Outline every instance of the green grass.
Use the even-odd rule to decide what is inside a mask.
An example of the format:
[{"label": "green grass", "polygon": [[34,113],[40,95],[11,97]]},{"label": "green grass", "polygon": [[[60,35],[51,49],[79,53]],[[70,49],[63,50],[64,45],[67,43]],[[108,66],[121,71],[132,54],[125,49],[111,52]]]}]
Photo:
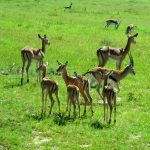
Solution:
[{"label": "green grass", "polygon": [[[62,0],[58,1],[54,0],[0,0],[0,54],[1,58],[0,69],[0,148],[3,149],[66,149],[91,149],[95,150],[102,149],[149,149],[150,145],[150,78],[150,42],[150,27],[149,29],[150,21],[149,16],[150,4],[149,0],[126,0],[122,1],[118,0],[83,0],[81,1],[77,0],[73,1],[73,7],[71,11],[64,11],[63,6],[70,2]],[[125,32],[125,27],[132,22],[139,27],[134,31],[139,33],[136,45],[132,45],[131,50],[134,58],[136,74],[134,77],[130,75],[121,82],[121,91],[119,94],[121,101],[117,106],[117,122],[114,127],[113,122],[110,127],[106,127],[103,118],[103,109],[102,105],[94,104],[94,115],[92,118],[89,105],[87,108],[87,117],[73,119],[69,119],[65,116],[66,96],[66,88],[63,80],[60,76],[51,74],[51,70],[56,70],[58,66],[56,60],[63,62],[68,61],[68,71],[71,76],[75,70],[80,74],[99,64],[96,55],[96,50],[103,45],[108,43],[112,46],[121,47],[125,46],[127,39]],[[20,54],[21,49],[26,45],[30,45],[34,47],[41,47],[41,43],[37,36],[38,33],[42,34],[46,34],[52,45],[47,46],[46,55],[44,60],[49,62],[48,70],[49,74],[49,78],[56,79],[59,83],[60,91],[61,109],[62,115],[60,118],[57,114],[58,110],[56,101],[54,105],[52,117],[40,117],[41,107],[41,92],[40,83],[36,83],[35,63],[32,63],[30,70],[30,83],[20,87],[21,67],[22,64]],[[118,31],[112,27],[105,29],[105,20],[109,18],[117,18],[122,21]],[[90,90],[94,102],[100,99],[94,88]],[[111,61],[105,67],[115,69],[115,63]],[[126,63],[129,63],[128,56],[123,63],[122,68],[124,68]],[[83,112],[83,105],[81,105],[81,112]]]}]

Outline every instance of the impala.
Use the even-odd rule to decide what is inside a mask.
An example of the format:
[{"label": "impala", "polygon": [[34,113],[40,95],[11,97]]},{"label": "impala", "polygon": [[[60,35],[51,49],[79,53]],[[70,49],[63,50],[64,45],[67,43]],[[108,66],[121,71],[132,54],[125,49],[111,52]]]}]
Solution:
[{"label": "impala", "polygon": [[[42,36],[39,34],[38,35],[39,39],[41,39],[42,43],[42,48],[40,49],[38,48],[26,47],[21,50],[22,64],[23,62],[22,69],[22,74],[21,81],[21,85],[23,85],[23,79],[25,64],[27,62],[26,72],[27,74],[27,82],[29,82],[29,73],[28,75],[29,68],[32,62],[32,60],[36,60],[37,62],[37,66],[40,66],[43,62],[44,54],[45,56],[46,45],[49,45],[50,44],[45,34],[44,37],[40,37]],[[38,80],[38,75],[37,78]]]},{"label": "impala", "polygon": [[72,7],[72,1],[69,6],[65,6],[64,9],[65,7],[64,11],[67,9],[71,9]]},{"label": "impala", "polygon": [[[108,73],[104,76],[104,85],[102,93],[103,97],[104,109],[104,122],[106,119],[107,124],[110,124],[111,122],[111,118],[113,107],[113,103],[114,105],[114,123],[116,123],[116,96],[117,94],[115,89],[114,86],[107,85],[109,84],[107,83],[109,78],[109,76],[112,72],[112,71]],[[108,105],[110,109],[109,123],[108,120]],[[107,109],[107,110],[106,112],[105,106]],[[105,113],[107,112],[107,114]]]},{"label": "impala", "polygon": [[76,103],[77,101],[79,112],[79,118],[80,116],[80,111],[79,96],[79,88],[77,86],[73,85],[68,85],[67,88],[67,111],[68,109],[68,102],[69,104],[69,115],[70,117],[71,105],[72,104],[73,104],[74,110],[74,116],[76,116]]},{"label": "impala", "polygon": [[129,53],[130,49],[131,43],[136,43],[135,38],[136,37],[138,36],[138,33],[135,34],[131,36],[128,36],[128,40],[125,48],[124,49],[122,48],[114,48],[107,46],[104,47],[97,50],[97,55],[99,62],[99,67],[104,67],[108,60],[110,58],[116,61],[116,69],[119,70],[121,69],[121,66],[122,62],[125,58],[128,53]]},{"label": "impala", "polygon": [[89,73],[93,75],[93,76],[98,82],[98,84],[97,89],[96,87],[98,93],[101,97],[102,98],[103,98],[100,93],[100,87],[102,82],[104,78],[104,75],[111,71],[112,72],[110,76],[109,75],[109,79],[113,81],[115,83],[116,83],[118,89],[118,93],[120,90],[118,84],[119,81],[122,80],[130,73],[134,75],[135,75],[134,64],[133,58],[131,54],[130,52],[129,56],[130,62],[129,66],[128,64],[124,70],[111,70],[101,67],[97,67],[93,68],[82,75],[85,75]]},{"label": "impala", "polygon": [[36,69],[37,72],[42,71],[42,78],[43,78],[41,82],[42,94],[42,110],[41,114],[46,113],[46,106],[47,100],[47,96],[48,94],[51,101],[51,104],[49,114],[50,115],[52,111],[53,103],[54,105],[54,100],[52,95],[55,94],[58,104],[59,113],[60,115],[60,102],[58,94],[59,92],[58,83],[54,80],[48,79],[46,76],[46,65],[44,64],[42,65]]},{"label": "impala", "polygon": [[132,24],[131,24],[127,26],[126,30],[126,34],[129,34],[135,29],[133,28],[138,27]]},{"label": "impala", "polygon": [[112,19],[108,19],[107,21],[106,19],[106,26],[104,27],[109,27],[110,25],[114,25],[116,29],[118,28],[121,22],[117,20]]},{"label": "impala", "polygon": [[87,79],[86,78],[82,79],[84,80],[83,83],[79,82],[77,78],[76,77],[72,77],[68,75],[67,68],[67,66],[68,62],[66,61],[67,62],[63,64],[58,61],[57,62],[59,66],[57,70],[57,72],[61,72],[62,76],[63,80],[64,79],[66,86],[71,85],[76,85],[79,89],[79,91],[81,95],[84,99],[84,115],[86,112],[86,106],[88,99],[90,100],[91,110],[91,111],[93,115],[92,100],[89,89],[89,83]]}]

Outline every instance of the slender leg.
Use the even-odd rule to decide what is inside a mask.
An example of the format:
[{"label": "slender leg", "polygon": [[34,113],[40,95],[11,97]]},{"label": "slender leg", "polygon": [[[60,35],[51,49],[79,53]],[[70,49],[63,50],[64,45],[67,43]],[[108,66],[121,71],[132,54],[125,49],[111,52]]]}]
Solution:
[{"label": "slender leg", "polygon": [[[37,61],[36,66],[37,69],[39,67],[39,63]],[[37,83],[38,81],[38,77],[39,73],[37,73]]]},{"label": "slender leg", "polygon": [[85,101],[84,106],[84,114],[86,114],[86,108],[87,98],[84,92],[81,92],[82,97],[84,98],[84,103]]},{"label": "slender leg", "polygon": [[96,89],[101,99],[103,99],[103,98],[100,92],[100,89],[102,81],[103,80],[99,81],[98,86],[97,84]]},{"label": "slender leg", "polygon": [[79,97],[79,93],[77,93],[77,101],[79,112],[79,119],[80,117],[80,110]]},{"label": "slender leg", "polygon": [[86,92],[87,96],[90,100],[91,110],[93,116],[93,102],[92,97],[91,97],[89,88],[87,88],[85,92]]},{"label": "slender leg", "polygon": [[76,117],[76,96],[73,97],[73,101],[74,113],[74,117]]},{"label": "slender leg", "polygon": [[116,94],[115,92],[114,101],[114,125],[116,122]]},{"label": "slender leg", "polygon": [[53,94],[49,94],[49,97],[51,101],[50,112],[49,110],[49,115],[51,115],[52,109],[54,102],[52,95]]},{"label": "slender leg", "polygon": [[111,100],[113,99],[110,99],[109,103],[110,111],[109,122],[109,126],[111,122],[111,117],[113,108],[112,105]]},{"label": "slender leg", "polygon": [[67,101],[66,112],[68,111],[69,99],[69,93],[67,93]]},{"label": "slender leg", "polygon": [[24,71],[25,64],[25,60],[23,60],[22,73],[21,81],[21,85],[23,85],[23,81]]},{"label": "slender leg", "polygon": [[104,112],[104,121],[106,121],[106,97],[104,95],[103,100]]},{"label": "slender leg", "polygon": [[31,61],[29,60],[26,68],[27,76],[27,82],[29,82],[29,71],[28,73],[29,69],[30,65],[31,65]]},{"label": "slender leg", "polygon": [[45,95],[45,108],[44,113],[46,113],[46,109],[47,101],[47,92]]},{"label": "slender leg", "polygon": [[44,110],[44,91],[42,89],[42,110],[41,114],[43,114]]},{"label": "slender leg", "polygon": [[107,109],[106,112],[106,121],[108,125],[108,102],[107,100],[106,109]]},{"label": "slender leg", "polygon": [[122,60],[118,61],[116,63],[116,69],[119,70],[121,69]]},{"label": "slender leg", "polygon": [[57,103],[58,101],[58,105],[59,115],[60,113],[60,102],[58,94],[58,90],[55,95],[56,95]]},{"label": "slender leg", "polygon": [[70,118],[71,106],[71,97],[69,97],[69,111],[68,114]]}]

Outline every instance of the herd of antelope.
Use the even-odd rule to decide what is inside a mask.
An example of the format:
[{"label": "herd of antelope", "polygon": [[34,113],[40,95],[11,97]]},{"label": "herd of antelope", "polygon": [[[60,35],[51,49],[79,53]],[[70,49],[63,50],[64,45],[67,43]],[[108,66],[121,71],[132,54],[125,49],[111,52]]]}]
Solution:
[{"label": "herd of antelope", "polygon": [[[97,50],[97,55],[99,63],[98,67],[95,67],[80,75],[74,72],[74,77],[70,76],[67,70],[68,62],[62,63],[57,60],[58,65],[57,72],[60,72],[64,81],[66,86],[67,96],[67,105],[66,109],[70,117],[71,105],[73,105],[74,111],[74,116],[76,116],[76,102],[78,106],[79,118],[80,116],[80,108],[79,95],[83,96],[84,102],[84,114],[86,114],[86,107],[87,103],[90,103],[91,112],[93,116],[93,100],[90,93],[90,84],[85,74],[91,74],[98,83],[96,87],[98,93],[100,97],[103,101],[104,111],[104,121],[109,125],[111,122],[112,111],[114,106],[114,123],[116,123],[116,102],[117,94],[120,91],[119,86],[119,81],[124,79],[129,73],[135,75],[134,64],[133,58],[131,54],[130,49],[132,43],[136,43],[135,38],[139,35],[137,33],[133,35],[128,35],[128,39],[125,48],[115,48],[108,46],[104,46]],[[58,110],[59,114],[61,113],[60,109],[59,90],[59,86],[57,81],[49,79],[46,75],[47,65],[43,63],[43,59],[45,55],[46,49],[46,45],[50,45],[46,35],[42,37],[39,33],[38,36],[42,43],[42,48],[38,48],[26,47],[22,49],[21,54],[23,66],[22,65],[22,70],[21,85],[23,85],[24,73],[25,65],[27,62],[26,70],[27,78],[27,82],[29,82],[29,68],[33,60],[37,60],[37,70],[36,68],[37,76],[37,81],[41,81],[40,72],[42,72],[42,79],[41,83],[42,95],[42,110],[41,114],[45,114],[46,112],[47,94],[51,102],[49,113],[50,116],[54,103],[53,94],[55,95],[58,103]],[[110,58],[116,61],[116,70],[111,70],[104,67],[108,61]],[[127,55],[129,55],[130,63],[121,71],[121,65],[123,61]],[[112,20],[107,20],[107,26],[112,23],[115,24],[119,22]],[[102,92],[101,94],[100,89],[102,82],[104,83]],[[110,115],[108,120],[108,106],[110,109]],[[126,32],[129,33],[129,31]]]}]

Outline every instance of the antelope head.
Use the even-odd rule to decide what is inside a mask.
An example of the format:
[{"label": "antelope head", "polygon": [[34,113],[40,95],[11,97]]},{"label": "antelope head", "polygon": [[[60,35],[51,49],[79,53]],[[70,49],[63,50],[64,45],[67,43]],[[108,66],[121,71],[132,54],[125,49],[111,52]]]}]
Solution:
[{"label": "antelope head", "polygon": [[133,35],[129,35],[128,38],[131,42],[132,43],[136,44],[135,37],[139,36],[138,35],[138,33],[137,33]]},{"label": "antelope head", "polygon": [[74,73],[75,77],[77,78],[78,82],[82,84],[84,81],[83,77],[85,76],[81,75],[80,75],[75,72]]},{"label": "antelope head", "polygon": [[46,45],[50,45],[50,43],[45,34],[44,37],[41,37],[41,35],[39,33],[38,36],[42,41],[42,44]]},{"label": "antelope head", "polygon": [[45,64],[43,64],[39,66],[36,70],[36,72],[38,72],[46,70],[47,65]]},{"label": "antelope head", "polygon": [[57,60],[57,62],[59,66],[57,70],[57,72],[62,72],[65,67],[66,69],[68,62],[67,60],[64,64],[63,64]]},{"label": "antelope head", "polygon": [[133,58],[131,54],[131,52],[127,55],[129,55],[130,63],[127,67],[129,68],[131,74],[135,75],[134,64]]}]

